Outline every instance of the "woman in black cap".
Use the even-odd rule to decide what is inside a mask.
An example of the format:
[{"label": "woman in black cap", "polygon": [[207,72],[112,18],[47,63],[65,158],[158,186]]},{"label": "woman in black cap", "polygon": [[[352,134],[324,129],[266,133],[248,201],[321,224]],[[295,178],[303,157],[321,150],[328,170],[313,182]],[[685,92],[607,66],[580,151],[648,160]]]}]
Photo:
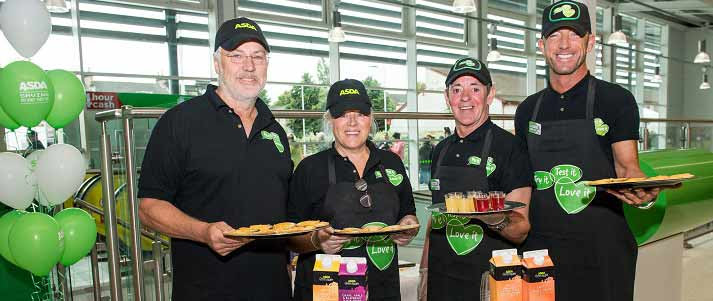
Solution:
[{"label": "woman in black cap", "polygon": [[[290,199],[288,203],[288,215],[295,221],[313,219],[327,220],[333,228],[361,227],[367,224],[390,225],[398,224],[405,225],[418,223],[416,216],[412,189],[401,159],[392,152],[378,149],[368,138],[372,128],[371,102],[363,84],[357,80],[347,79],[332,84],[328,93],[325,117],[325,130],[333,132],[334,140],[331,148],[306,158],[297,166],[290,184]],[[295,300],[312,300],[312,274],[316,253],[340,254],[344,256],[367,258],[368,292],[370,300],[400,300],[397,247],[393,244],[407,245],[416,234],[417,230],[379,238],[373,236],[368,239],[357,238],[353,239],[335,235],[331,227],[303,237],[303,244],[311,244],[313,251],[299,255],[294,294]]]}]

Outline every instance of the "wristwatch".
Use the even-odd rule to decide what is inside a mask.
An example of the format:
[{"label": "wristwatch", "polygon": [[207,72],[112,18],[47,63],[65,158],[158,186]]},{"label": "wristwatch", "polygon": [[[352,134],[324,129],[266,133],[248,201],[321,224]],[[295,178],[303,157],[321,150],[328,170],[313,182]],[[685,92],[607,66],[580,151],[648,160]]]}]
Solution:
[{"label": "wristwatch", "polygon": [[490,226],[491,229],[499,232],[506,228],[511,222],[509,216],[505,216],[505,218],[500,222],[496,224]]}]

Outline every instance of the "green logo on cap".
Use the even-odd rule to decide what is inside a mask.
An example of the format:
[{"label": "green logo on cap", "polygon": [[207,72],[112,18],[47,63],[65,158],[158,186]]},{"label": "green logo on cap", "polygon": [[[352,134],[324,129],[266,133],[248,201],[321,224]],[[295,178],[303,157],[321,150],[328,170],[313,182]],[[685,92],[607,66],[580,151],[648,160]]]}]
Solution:
[{"label": "green logo on cap", "polygon": [[454,69],[453,67],[453,71],[458,71],[464,69],[472,69],[477,71],[481,70],[482,66],[479,60],[469,59],[471,58],[467,58],[461,60],[456,63]]},{"label": "green logo on cap", "polygon": [[549,18],[550,22],[556,22],[568,20],[578,20],[580,16],[579,6],[572,2],[565,1],[557,3],[550,11]]},{"label": "green logo on cap", "polygon": [[250,23],[244,22],[242,23],[235,24],[234,30],[235,29],[246,28],[251,29],[255,31],[257,31],[256,27]]}]

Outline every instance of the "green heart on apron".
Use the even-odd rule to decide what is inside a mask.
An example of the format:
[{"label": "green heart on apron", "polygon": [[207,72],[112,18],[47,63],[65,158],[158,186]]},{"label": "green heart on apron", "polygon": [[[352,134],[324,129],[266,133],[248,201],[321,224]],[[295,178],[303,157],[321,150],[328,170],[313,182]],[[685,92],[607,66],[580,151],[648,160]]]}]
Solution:
[{"label": "green heart on apron", "polygon": [[539,190],[544,190],[548,189],[554,185],[555,181],[555,177],[550,173],[546,171],[535,171],[534,174],[534,178],[536,185],[536,189]]},{"label": "green heart on apron", "polygon": [[261,137],[264,139],[272,140],[276,147],[279,152],[282,153],[284,152],[284,147],[281,142],[278,134],[271,132],[265,131],[261,131]]},{"label": "green heart on apron", "polygon": [[458,216],[450,214],[446,214],[446,225],[462,226],[468,223],[470,219],[466,217]]},{"label": "green heart on apron", "polygon": [[385,171],[390,182],[393,186],[397,186],[401,184],[403,180],[403,175],[399,174],[395,171],[391,169],[385,169]]},{"label": "green heart on apron", "polygon": [[[492,157],[488,157],[486,164],[486,176],[490,176],[495,169],[496,169],[496,165],[494,164],[494,160]],[[467,165],[471,165],[476,166],[480,165],[481,161],[481,158],[477,156],[470,156],[467,160]]]},{"label": "green heart on apron", "polygon": [[483,228],[476,224],[464,226],[452,225],[448,224],[446,228],[446,237],[453,251],[458,255],[466,255],[475,249],[483,239]]},{"label": "green heart on apron", "polygon": [[569,164],[558,165],[553,167],[549,172],[554,176],[556,184],[564,180],[569,180],[567,181],[573,183],[578,181],[582,176],[582,171],[579,167]]},{"label": "green heart on apron", "polygon": [[480,165],[481,159],[479,157],[475,156],[470,156],[467,161],[467,165]]},{"label": "green heart on apron", "polygon": [[595,131],[597,135],[602,136],[606,135],[607,132],[608,134],[609,127],[608,125],[604,123],[602,119],[598,118],[595,118],[594,121],[594,125]]},{"label": "green heart on apron", "polygon": [[575,214],[586,208],[594,198],[596,194],[596,187],[586,186],[583,181],[575,183],[564,178],[562,181],[558,182],[554,185],[555,189],[555,196],[562,209],[569,214]]},{"label": "green heart on apron", "polygon": [[[368,236],[363,238],[368,242],[374,242],[384,240],[386,239],[388,235],[377,235],[373,236]],[[371,222],[369,223],[365,224],[361,227],[374,226],[385,227],[388,225],[382,222]]]},{"label": "green heart on apron", "polygon": [[431,228],[434,229],[441,229],[445,226],[447,222],[447,215],[439,212],[432,212],[431,223]]},{"label": "green heart on apron", "polygon": [[358,248],[364,245],[365,241],[366,240],[360,237],[355,237],[343,245],[342,249],[349,250]]},{"label": "green heart on apron", "polygon": [[368,241],[366,246],[367,254],[371,262],[381,271],[385,270],[389,267],[393,260],[395,256],[395,244],[389,238],[388,240],[374,241]]}]

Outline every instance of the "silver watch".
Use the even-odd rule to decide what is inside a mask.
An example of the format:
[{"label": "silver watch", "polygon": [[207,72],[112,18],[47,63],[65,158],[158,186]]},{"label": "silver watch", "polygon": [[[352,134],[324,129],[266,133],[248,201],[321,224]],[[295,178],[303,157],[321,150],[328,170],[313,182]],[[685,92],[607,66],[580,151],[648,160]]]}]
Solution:
[{"label": "silver watch", "polygon": [[500,222],[494,225],[491,225],[490,228],[496,231],[500,232],[506,228],[511,222],[509,216],[505,216],[505,218]]}]

